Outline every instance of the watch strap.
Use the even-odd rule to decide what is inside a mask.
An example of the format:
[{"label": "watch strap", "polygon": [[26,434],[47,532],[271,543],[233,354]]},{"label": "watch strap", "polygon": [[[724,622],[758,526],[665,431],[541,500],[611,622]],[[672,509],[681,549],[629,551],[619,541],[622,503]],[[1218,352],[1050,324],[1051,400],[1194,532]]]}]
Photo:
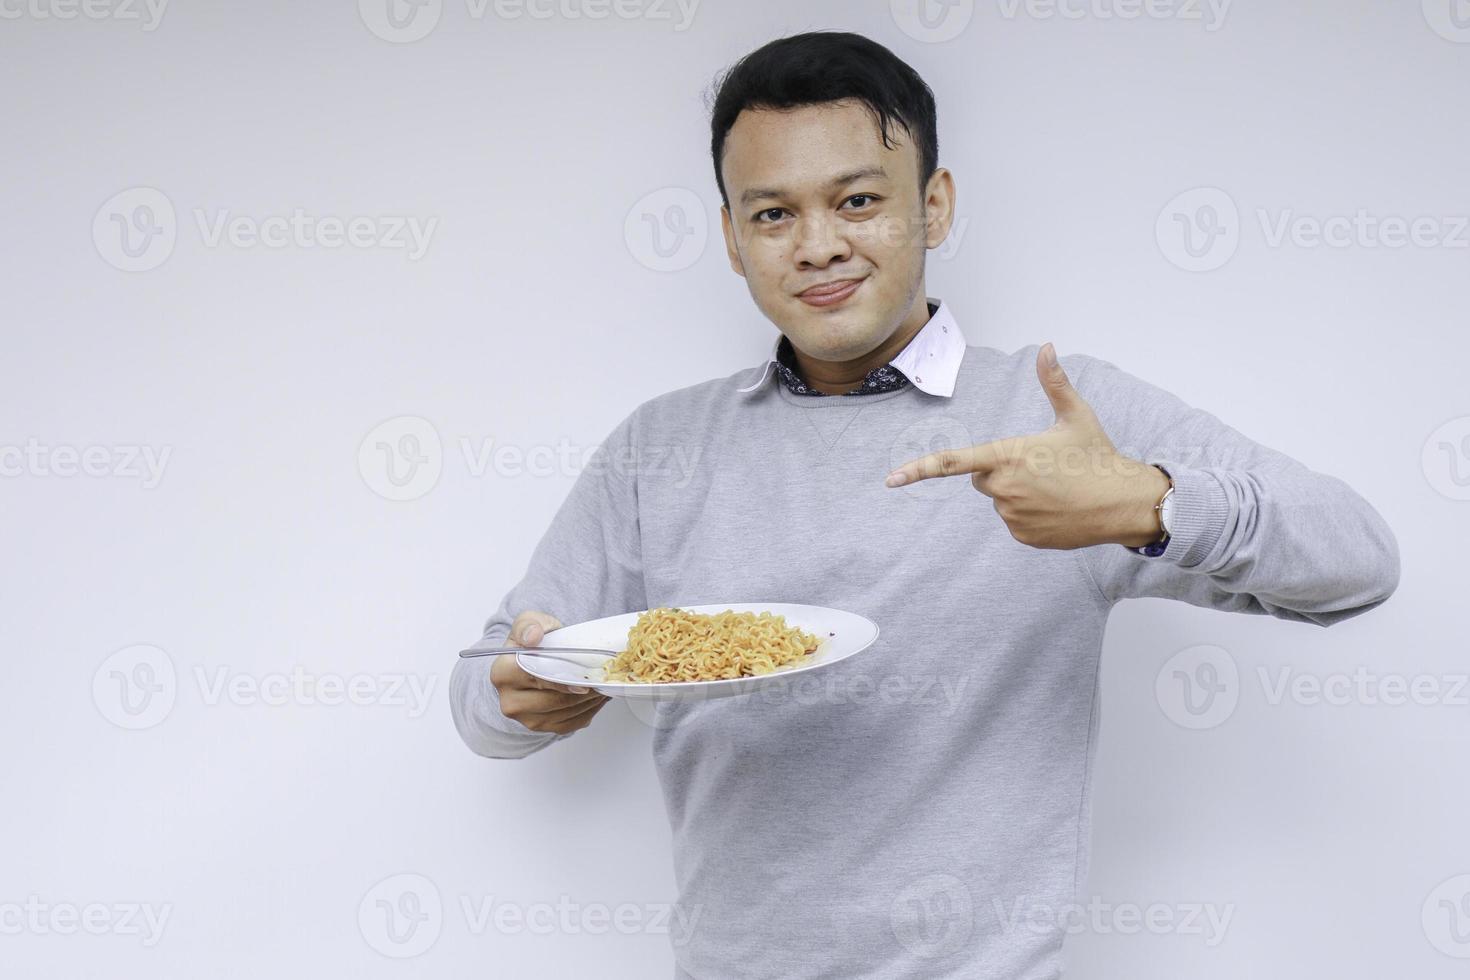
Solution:
[{"label": "watch strap", "polygon": [[[1170,535],[1167,529],[1162,529],[1160,539],[1140,547],[1129,546],[1129,550],[1146,557],[1154,558],[1162,556],[1167,549],[1170,539]],[[1162,510],[1164,502],[1174,492],[1173,478],[1166,468],[1158,464],[1152,464],[1163,472],[1170,482],[1170,486],[1154,507],[1154,511],[1159,514],[1160,527],[1163,528]]]}]

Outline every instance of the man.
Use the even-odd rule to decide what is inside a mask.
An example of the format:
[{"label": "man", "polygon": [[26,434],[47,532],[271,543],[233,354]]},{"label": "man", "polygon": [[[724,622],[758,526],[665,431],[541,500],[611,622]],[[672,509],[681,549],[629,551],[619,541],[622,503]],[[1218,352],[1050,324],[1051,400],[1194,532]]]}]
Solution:
[{"label": "man", "polygon": [[[954,178],[938,165],[933,96],[920,78],[885,48],[855,34],[813,33],[775,41],[750,54],[723,77],[712,111],[713,156],[729,262],[782,335],[769,362],[651,398],[617,425],[574,485],[519,581],[486,624],[484,643],[532,646],[558,625],[652,607],[771,599],[852,609],[880,624],[873,648],[812,675],[821,690],[658,705],[653,752],[673,831],[680,906],[698,922],[675,952],[678,978],[1040,978],[1060,975],[1063,931],[1014,926],[995,909],[1068,908],[1086,884],[1091,766],[1098,723],[1097,667],[1108,612],[1120,599],[1150,595],[1327,627],[1384,603],[1399,581],[1398,544],[1380,516],[1342,481],[1312,471],[1102,359],[1032,346],[1012,354],[967,343],[949,306],[925,295],[924,254],[944,241],[954,213]],[[587,726],[607,700],[593,691],[540,683],[504,657],[457,662],[451,686],[455,725],[473,751],[495,758],[524,757]],[[673,451],[701,461],[690,475],[659,464]]]}]

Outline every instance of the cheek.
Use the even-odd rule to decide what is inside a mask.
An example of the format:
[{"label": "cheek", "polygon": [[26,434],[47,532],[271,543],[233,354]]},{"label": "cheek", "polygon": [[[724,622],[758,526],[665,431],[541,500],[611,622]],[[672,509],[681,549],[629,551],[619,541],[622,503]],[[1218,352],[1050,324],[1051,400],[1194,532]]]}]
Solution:
[{"label": "cheek", "polygon": [[782,234],[768,234],[753,237],[751,245],[751,251],[761,262],[772,265],[789,261],[794,251],[794,246],[790,236]]},{"label": "cheek", "polygon": [[911,249],[915,243],[915,232],[911,222],[897,216],[885,215],[865,223],[863,240],[875,248],[889,252],[905,252]]},{"label": "cheek", "polygon": [[748,277],[775,285],[784,274],[792,259],[792,251],[787,242],[774,238],[756,238],[745,252],[745,263]]}]

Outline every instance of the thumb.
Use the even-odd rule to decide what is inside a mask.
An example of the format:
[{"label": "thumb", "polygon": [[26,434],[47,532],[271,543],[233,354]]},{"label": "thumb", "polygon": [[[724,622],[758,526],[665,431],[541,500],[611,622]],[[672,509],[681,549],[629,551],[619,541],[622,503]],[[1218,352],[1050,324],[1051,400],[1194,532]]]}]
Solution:
[{"label": "thumb", "polygon": [[[512,640],[527,649],[532,649],[539,645],[547,631],[563,628],[563,624],[554,616],[534,610],[527,610],[517,617],[511,632]],[[530,686],[537,689],[577,694],[589,693],[589,688],[578,685],[569,685],[549,681],[532,674],[530,678]]]},{"label": "thumb", "polygon": [[1037,372],[1042,388],[1053,408],[1058,422],[1078,421],[1092,416],[1090,408],[1073,386],[1059,362],[1053,345],[1049,342],[1041,347],[1038,353]]},{"label": "thumb", "polygon": [[512,631],[515,641],[527,647],[540,643],[546,632],[563,627],[560,621],[548,614],[529,610],[522,613]]}]

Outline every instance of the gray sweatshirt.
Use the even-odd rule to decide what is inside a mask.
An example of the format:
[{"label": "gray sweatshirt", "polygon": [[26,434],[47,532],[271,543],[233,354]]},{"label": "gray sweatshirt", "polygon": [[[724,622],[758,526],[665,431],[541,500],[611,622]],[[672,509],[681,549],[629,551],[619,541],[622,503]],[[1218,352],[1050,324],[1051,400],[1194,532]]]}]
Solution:
[{"label": "gray sweatshirt", "polygon": [[[1042,431],[1055,417],[1036,375],[1036,344],[1013,353],[967,345],[951,398],[909,387],[860,397],[800,397],[772,379],[745,394],[765,365],[655,396],[618,423],[580,474],[516,584],[486,623],[484,639],[501,642],[521,610],[544,610],[566,624],[651,607],[766,600],[818,604],[858,612],[878,623],[882,635],[868,650],[768,693],[655,708],[653,755],[672,830],[679,911],[689,930],[672,929],[676,979],[818,980],[1058,977],[1065,932],[1007,918],[1014,908],[1060,910],[1086,901],[1091,775],[1098,725],[1098,662],[1109,611],[1121,599],[1147,596],[1325,626],[1365,612],[1393,594],[1400,572],[1397,541],[1379,513],[1345,483],[1247,438],[1219,419],[1099,358],[1069,353],[1060,362],[1122,454],[1165,467],[1175,481],[1172,541],[1163,555],[1150,559],[1116,543],[1065,551],[1020,544],[966,476],[884,487],[890,469],[934,450]],[[449,690],[455,725],[472,751],[491,758],[522,758],[570,735],[534,732],[503,715],[483,658],[456,661]]]}]

